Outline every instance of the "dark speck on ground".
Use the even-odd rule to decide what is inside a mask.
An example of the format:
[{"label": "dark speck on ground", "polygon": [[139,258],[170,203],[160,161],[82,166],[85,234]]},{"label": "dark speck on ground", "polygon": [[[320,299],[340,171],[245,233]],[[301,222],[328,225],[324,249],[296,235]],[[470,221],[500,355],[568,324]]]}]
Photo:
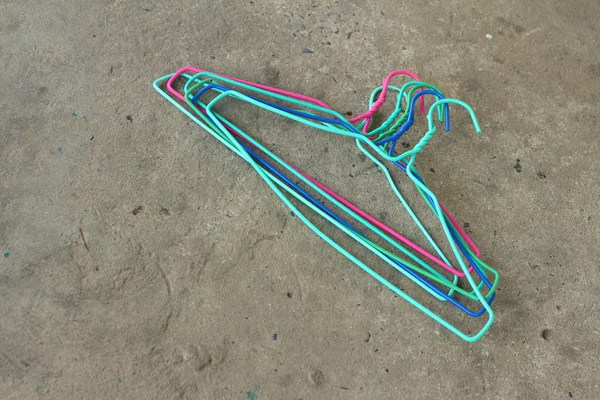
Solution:
[{"label": "dark speck on ground", "polygon": [[517,161],[513,168],[517,171],[516,172],[520,173],[522,170],[521,163],[520,165],[520,161],[518,158]]},{"label": "dark speck on ground", "polygon": [[543,180],[544,178],[545,180],[546,176],[544,172],[542,171],[538,171],[537,174],[538,178]]}]

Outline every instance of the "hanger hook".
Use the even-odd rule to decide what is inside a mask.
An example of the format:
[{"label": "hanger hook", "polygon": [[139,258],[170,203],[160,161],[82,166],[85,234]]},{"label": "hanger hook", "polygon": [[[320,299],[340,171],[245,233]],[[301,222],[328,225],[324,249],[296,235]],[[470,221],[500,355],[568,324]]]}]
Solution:
[{"label": "hanger hook", "polygon": [[[417,99],[425,95],[432,95],[437,97],[443,100],[445,97],[441,94],[435,91],[431,90],[423,90],[416,94],[411,100],[409,108],[407,112],[409,115],[407,120],[400,128],[395,134],[385,139],[379,141],[374,144],[378,145],[382,145],[388,142],[392,142],[393,146],[389,149],[392,151],[397,140],[403,134],[411,127],[414,122],[414,105]],[[447,104],[445,108],[446,114],[446,127],[448,131],[450,125],[449,113],[449,109]],[[436,102],[436,108],[439,102]]]},{"label": "hanger hook", "polygon": [[468,111],[471,116],[473,124],[477,133],[481,133],[481,129],[474,111],[469,105],[462,101],[457,99],[446,98],[437,101],[431,106],[429,111],[427,117],[429,128],[428,132],[422,138],[413,149],[402,154],[402,158],[410,155],[414,157],[416,154],[420,152],[431,139],[436,131],[436,127],[433,121],[433,112],[438,105],[445,104],[447,105],[451,103],[457,104],[463,107]]},{"label": "hanger hook", "polygon": [[[383,87],[377,101],[370,107],[368,111],[360,115],[349,120],[352,124],[363,119],[367,119],[368,122],[372,116],[376,113],[386,100],[387,92],[390,80],[395,76],[400,74],[407,75],[418,81],[422,81],[414,72],[407,70],[395,70],[388,74],[388,76],[383,80],[382,87]],[[422,99],[420,107],[421,114],[424,114],[424,99]],[[364,125],[368,125],[367,121]]]},{"label": "hanger hook", "polygon": [[433,110],[438,106],[444,104],[448,105],[449,103],[457,104],[465,108],[469,113],[472,119],[473,124],[477,133],[481,133],[481,129],[474,111],[468,104],[460,100],[456,99],[449,98],[445,98],[437,101],[431,106],[427,116],[428,121],[430,129],[434,126],[433,117]]}]

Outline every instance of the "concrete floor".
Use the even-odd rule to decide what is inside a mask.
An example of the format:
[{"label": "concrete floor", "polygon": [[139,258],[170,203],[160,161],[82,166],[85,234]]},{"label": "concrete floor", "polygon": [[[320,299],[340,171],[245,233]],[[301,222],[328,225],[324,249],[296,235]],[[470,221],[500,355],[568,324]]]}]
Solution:
[{"label": "concrete floor", "polygon": [[[398,399],[460,398],[499,399],[596,399],[600,397],[599,238],[598,177],[600,165],[596,112],[600,98],[599,3],[595,1],[333,1],[314,2],[248,1],[3,0],[0,4],[0,254],[0,331],[0,397],[4,399]],[[171,106],[152,89],[152,80],[187,64],[320,97],[340,111],[364,112],[369,93],[391,69],[407,68],[474,107],[485,132],[476,136],[465,112],[455,111],[452,134],[439,135],[424,152],[419,165],[430,186],[468,229],[489,263],[502,273],[494,325],[482,341],[466,344],[376,283],[313,234],[276,198],[250,167]],[[323,135],[231,102],[230,115],[293,161],[401,229],[402,215],[380,175],[363,162],[352,140]]]}]

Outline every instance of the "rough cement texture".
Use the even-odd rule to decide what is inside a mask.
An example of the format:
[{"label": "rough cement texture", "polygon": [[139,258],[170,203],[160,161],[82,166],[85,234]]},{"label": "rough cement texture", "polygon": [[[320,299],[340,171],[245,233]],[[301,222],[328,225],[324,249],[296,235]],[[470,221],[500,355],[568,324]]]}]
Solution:
[{"label": "rough cement texture", "polygon": [[[0,399],[427,399],[431,398],[526,399],[596,399],[600,397],[599,238],[598,177],[600,154],[597,135],[600,67],[597,1],[341,1],[247,1],[3,0],[0,6],[0,255],[0,301]],[[151,81],[186,64],[278,86],[323,99],[342,112],[364,112],[369,93],[391,69],[410,68],[451,95],[473,104],[485,132],[477,137],[465,112],[455,109],[452,133],[438,135],[417,161],[428,183],[468,230],[502,278],[496,303],[497,320],[487,336],[475,344],[464,343],[382,287],[319,239],[295,218],[246,164],[153,92]],[[403,231],[412,233],[381,175],[361,158],[353,141],[316,132],[232,101],[220,108],[278,152]],[[406,137],[412,145],[420,135],[416,131]]]}]

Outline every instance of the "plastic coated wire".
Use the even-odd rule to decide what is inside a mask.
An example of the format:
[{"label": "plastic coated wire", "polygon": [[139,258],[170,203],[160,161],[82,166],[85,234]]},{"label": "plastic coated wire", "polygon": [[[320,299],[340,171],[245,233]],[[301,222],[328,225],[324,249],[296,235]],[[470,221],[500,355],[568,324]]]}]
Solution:
[{"label": "plastic coated wire", "polygon": [[[451,331],[466,341],[473,341],[479,339],[489,327],[493,319],[493,314],[488,313],[489,317],[487,322],[483,329],[475,335],[471,336],[465,334],[443,319],[432,312],[420,303],[399,289],[394,286],[347,251],[321,232],[307,219],[296,208],[277,188],[273,182],[268,180],[268,176],[265,175],[264,171],[257,169],[257,172],[264,178],[267,183],[282,199],[287,206],[292,209],[301,220],[317,233],[326,241],[381,283],[400,296],[408,301],[413,305]],[[165,97],[194,120],[206,129],[209,128],[205,125],[158,88],[159,79],[155,84],[155,88],[161,92]],[[243,150],[227,142],[217,134],[216,137],[229,147],[248,161],[255,167],[259,167],[252,160],[248,160],[248,154],[239,154]],[[227,130],[223,130],[223,133],[229,136],[230,140],[235,140]],[[165,76],[165,81],[170,76]],[[209,129],[211,133],[216,134]]]},{"label": "plastic coated wire", "polygon": [[[379,97],[377,101],[369,106],[369,110],[365,113],[351,119],[350,122],[354,123],[364,119],[365,123],[363,127],[363,132],[367,132],[368,128],[371,118],[383,104],[386,100],[387,91],[388,89],[390,80],[395,76],[400,75],[407,75],[413,78],[418,81],[420,81],[419,77],[411,71],[405,70],[397,70],[388,74],[388,75],[384,80],[382,85],[382,89]],[[424,113],[424,99],[422,99],[420,105],[420,111],[423,116]]]},{"label": "plastic coated wire", "polygon": [[[452,222],[453,224],[455,223],[453,222]],[[462,236],[462,233],[461,234]]]}]

